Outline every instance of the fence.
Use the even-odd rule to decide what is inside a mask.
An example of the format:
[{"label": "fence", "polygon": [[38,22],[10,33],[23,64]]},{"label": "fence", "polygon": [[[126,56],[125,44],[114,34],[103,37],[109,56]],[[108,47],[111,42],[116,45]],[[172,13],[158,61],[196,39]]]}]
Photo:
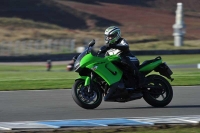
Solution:
[{"label": "fence", "polygon": [[6,42],[0,42],[0,56],[12,56],[29,55],[48,54],[65,53],[73,53],[75,50],[75,40],[73,39],[50,39],[46,40],[28,40],[24,41]]}]

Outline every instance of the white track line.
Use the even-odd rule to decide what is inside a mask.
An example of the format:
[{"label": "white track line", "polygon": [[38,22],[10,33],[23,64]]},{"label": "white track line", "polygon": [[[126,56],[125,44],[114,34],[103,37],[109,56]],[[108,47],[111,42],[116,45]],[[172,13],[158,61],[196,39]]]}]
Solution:
[{"label": "white track line", "polygon": [[187,120],[179,118],[175,118],[176,120],[185,121],[186,122],[198,124],[200,122],[192,120]]}]

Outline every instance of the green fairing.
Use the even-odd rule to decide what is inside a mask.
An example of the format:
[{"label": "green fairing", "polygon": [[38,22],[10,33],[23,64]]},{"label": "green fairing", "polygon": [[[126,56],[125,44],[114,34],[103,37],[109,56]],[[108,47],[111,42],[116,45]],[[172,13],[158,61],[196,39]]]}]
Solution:
[{"label": "green fairing", "polygon": [[146,72],[154,70],[154,69],[162,63],[162,60],[161,59],[159,60],[146,65],[139,69],[140,72]]},{"label": "green fairing", "polygon": [[82,76],[76,79],[77,80],[85,80],[85,82],[84,86],[86,86],[90,84],[90,77],[86,76]]},{"label": "green fairing", "polygon": [[86,76],[82,76],[77,79],[75,80],[85,80],[85,82],[84,86],[88,86],[90,83],[90,77]]},{"label": "green fairing", "polygon": [[84,86],[88,86],[90,83],[90,77],[86,77]]},{"label": "green fairing", "polygon": [[112,65],[111,61],[116,61],[121,59],[117,56],[116,55],[114,56],[105,57],[105,58],[93,56],[90,52],[89,54],[85,55],[83,59],[81,60],[80,65],[83,69],[85,67],[90,69],[92,70],[100,76],[110,85],[111,85],[117,82],[121,79],[122,75],[122,71],[113,64]]},{"label": "green fairing", "polygon": [[82,76],[76,79],[77,80],[81,80],[79,79],[86,80],[87,76]]}]

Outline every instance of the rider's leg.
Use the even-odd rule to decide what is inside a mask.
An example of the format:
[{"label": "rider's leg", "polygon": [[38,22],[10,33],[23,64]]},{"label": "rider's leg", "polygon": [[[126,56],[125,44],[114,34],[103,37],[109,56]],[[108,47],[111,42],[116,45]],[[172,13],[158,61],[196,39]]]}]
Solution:
[{"label": "rider's leg", "polygon": [[[133,91],[137,88],[141,86],[139,86],[140,84],[140,80],[141,82],[140,76],[141,78],[140,73],[138,69],[139,65],[139,61],[138,59],[133,57],[134,58],[124,57],[126,58],[122,58],[122,63],[125,63],[130,66],[128,67],[130,68],[132,73],[133,73],[133,77],[134,75],[137,79],[139,83],[136,83],[136,87],[135,85],[136,88],[133,88]],[[138,99],[142,97],[144,95],[140,92],[137,92],[137,91],[133,93],[130,93],[130,95],[129,99],[132,100]]]},{"label": "rider's leg", "polygon": [[138,66],[139,68],[139,61],[136,57],[126,56],[126,58],[124,58],[124,62],[125,60],[126,62],[130,67],[131,70],[133,74],[138,80],[137,88],[138,87],[142,87],[142,86],[144,83],[144,75],[142,75],[139,71]]}]

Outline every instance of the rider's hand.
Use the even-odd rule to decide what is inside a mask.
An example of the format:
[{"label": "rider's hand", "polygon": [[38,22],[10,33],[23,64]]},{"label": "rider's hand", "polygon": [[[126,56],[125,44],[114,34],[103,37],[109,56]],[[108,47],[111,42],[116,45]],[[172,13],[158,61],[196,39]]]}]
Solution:
[{"label": "rider's hand", "polygon": [[104,45],[104,46],[101,47],[100,50],[103,54],[104,53],[107,51],[108,47]]},{"label": "rider's hand", "polygon": [[98,55],[102,53],[105,53],[107,50],[107,46],[103,45],[105,46],[102,46],[98,52]]}]

